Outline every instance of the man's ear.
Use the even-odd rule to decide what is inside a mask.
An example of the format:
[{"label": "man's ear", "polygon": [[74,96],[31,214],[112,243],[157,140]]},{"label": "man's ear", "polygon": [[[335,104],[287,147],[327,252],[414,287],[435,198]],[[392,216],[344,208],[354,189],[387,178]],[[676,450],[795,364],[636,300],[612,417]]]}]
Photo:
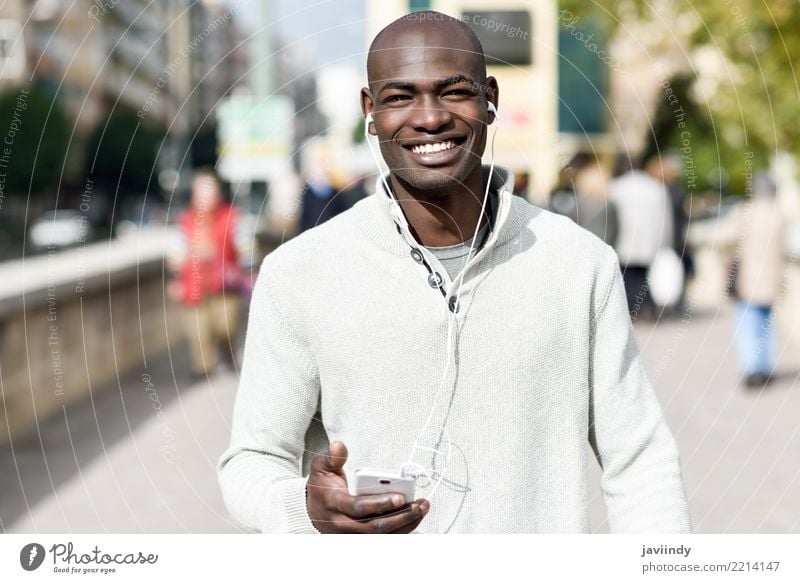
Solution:
[{"label": "man's ear", "polygon": [[[499,89],[497,81],[493,76],[488,76],[486,79],[486,87],[485,96],[488,101],[494,104],[496,110],[499,110]],[[496,115],[491,112],[488,113],[490,117],[489,122],[491,125],[496,119]]]},{"label": "man's ear", "polygon": [[[363,87],[360,94],[362,112],[365,116],[373,113],[374,103],[371,92],[368,87]],[[369,131],[370,135],[376,136],[377,132],[373,123],[369,123],[367,130]]]}]

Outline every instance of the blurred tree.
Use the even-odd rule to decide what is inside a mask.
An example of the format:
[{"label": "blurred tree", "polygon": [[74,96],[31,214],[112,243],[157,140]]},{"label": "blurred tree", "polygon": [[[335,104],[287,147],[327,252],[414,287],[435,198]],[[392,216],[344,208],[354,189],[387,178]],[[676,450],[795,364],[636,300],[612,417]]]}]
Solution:
[{"label": "blurred tree", "polygon": [[[735,152],[740,167],[743,156],[753,152],[755,159],[766,159],[777,149],[787,150],[796,156],[800,155],[800,126],[796,122],[800,114],[800,83],[796,71],[800,62],[800,11],[795,0],[726,0],[722,2],[687,3],[655,0],[609,0],[602,3],[579,0],[560,0],[560,7],[582,18],[598,19],[615,32],[635,21],[652,36],[654,31],[660,31],[672,42],[681,45],[698,74],[694,81],[696,91],[685,92],[706,112],[704,121],[698,116],[699,123],[710,123],[715,131],[713,140],[719,139],[720,162],[724,162],[723,153]],[[639,41],[647,43],[648,39],[643,37]]]},{"label": "blurred tree", "polygon": [[141,120],[135,112],[121,108],[117,108],[110,112],[106,119],[100,122],[88,139],[85,159],[87,176],[95,183],[99,191],[108,193],[112,198],[123,199],[133,195],[143,195],[148,187],[152,190],[158,188],[158,171],[157,164],[158,150],[162,145],[165,135],[163,130],[152,128]]},{"label": "blurred tree", "polygon": [[[691,74],[680,74],[667,80],[676,104],[681,108],[681,117],[677,118],[674,105],[662,94],[651,120],[650,130],[646,139],[642,159],[646,161],[653,156],[663,154],[669,150],[680,152],[684,167],[684,181],[690,195],[711,189],[739,193],[744,191],[746,178],[742,152],[723,139],[718,139],[717,131],[705,106],[698,103],[690,91],[695,82],[695,76]],[[675,123],[678,118],[684,124]],[[721,176],[720,169],[724,169]]]},{"label": "blurred tree", "polygon": [[35,199],[40,199],[43,194],[57,183],[68,148],[70,136],[70,123],[60,104],[48,93],[37,87],[26,88],[0,93],[0,171],[4,176],[3,193],[31,195]]}]

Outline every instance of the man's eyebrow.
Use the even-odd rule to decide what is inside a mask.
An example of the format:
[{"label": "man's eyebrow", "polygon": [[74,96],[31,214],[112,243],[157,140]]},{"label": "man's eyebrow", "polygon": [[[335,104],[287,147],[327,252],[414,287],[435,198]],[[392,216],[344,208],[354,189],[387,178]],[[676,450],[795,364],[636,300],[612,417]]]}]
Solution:
[{"label": "man's eyebrow", "polygon": [[379,92],[392,89],[397,90],[402,90],[411,92],[415,91],[416,87],[413,83],[401,81],[391,81],[384,84],[379,90]]},{"label": "man's eyebrow", "polygon": [[[471,87],[476,87],[476,83],[471,79],[465,75],[461,74],[457,74],[445,79],[439,80],[434,83],[435,90],[438,91],[444,88],[452,85],[463,84],[468,85]],[[379,92],[387,90],[400,90],[412,92],[416,91],[416,84],[406,81],[388,81],[379,90]]]},{"label": "man's eyebrow", "polygon": [[471,87],[475,87],[476,85],[474,81],[468,77],[462,74],[458,74],[448,78],[440,80],[435,83],[435,88],[440,91],[441,89],[451,85],[462,84],[467,84]]}]

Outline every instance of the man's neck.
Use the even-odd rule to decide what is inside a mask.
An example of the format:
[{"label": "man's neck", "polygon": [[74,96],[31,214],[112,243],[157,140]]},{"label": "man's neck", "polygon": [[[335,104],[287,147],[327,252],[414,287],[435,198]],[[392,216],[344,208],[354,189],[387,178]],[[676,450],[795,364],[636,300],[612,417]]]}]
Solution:
[{"label": "man's neck", "polygon": [[[438,192],[432,196],[429,191],[415,189],[405,182],[390,174],[391,185],[409,224],[412,234],[423,246],[442,247],[454,245],[469,239],[475,235],[486,186],[486,178],[482,168],[479,164],[462,184],[457,184],[446,192]],[[487,203],[478,231],[488,223],[490,209]]]}]

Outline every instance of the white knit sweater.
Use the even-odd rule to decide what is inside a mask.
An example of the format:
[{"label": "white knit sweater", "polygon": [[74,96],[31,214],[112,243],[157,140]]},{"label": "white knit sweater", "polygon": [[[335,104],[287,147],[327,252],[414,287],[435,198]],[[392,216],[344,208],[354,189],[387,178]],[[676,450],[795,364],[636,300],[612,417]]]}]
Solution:
[{"label": "white knit sweater", "polygon": [[[630,323],[617,259],[612,249],[570,221],[533,206],[513,194],[511,173],[496,167],[494,185],[500,196],[495,228],[485,246],[469,264],[461,286],[454,285],[435,257],[417,243],[407,228],[399,228],[383,189],[344,213],[282,245],[264,260],[253,294],[241,378],[234,411],[231,444],[219,461],[219,477],[226,504],[233,517],[247,529],[266,532],[315,532],[305,507],[305,470],[310,453],[326,449],[328,439],[344,441],[350,453],[346,472],[365,466],[397,470],[408,459],[415,439],[441,452],[413,457],[441,483],[417,532],[558,533],[588,532],[587,439],[603,468],[602,485],[612,532],[687,532],[691,529],[677,448],[642,364]],[[452,354],[442,390],[436,392],[447,364],[448,299],[461,287]],[[445,292],[430,285],[429,269],[442,275]],[[441,430],[425,426],[435,400],[430,426],[445,426],[447,440],[440,441]],[[430,485],[420,479],[418,496],[430,495]]]}]

